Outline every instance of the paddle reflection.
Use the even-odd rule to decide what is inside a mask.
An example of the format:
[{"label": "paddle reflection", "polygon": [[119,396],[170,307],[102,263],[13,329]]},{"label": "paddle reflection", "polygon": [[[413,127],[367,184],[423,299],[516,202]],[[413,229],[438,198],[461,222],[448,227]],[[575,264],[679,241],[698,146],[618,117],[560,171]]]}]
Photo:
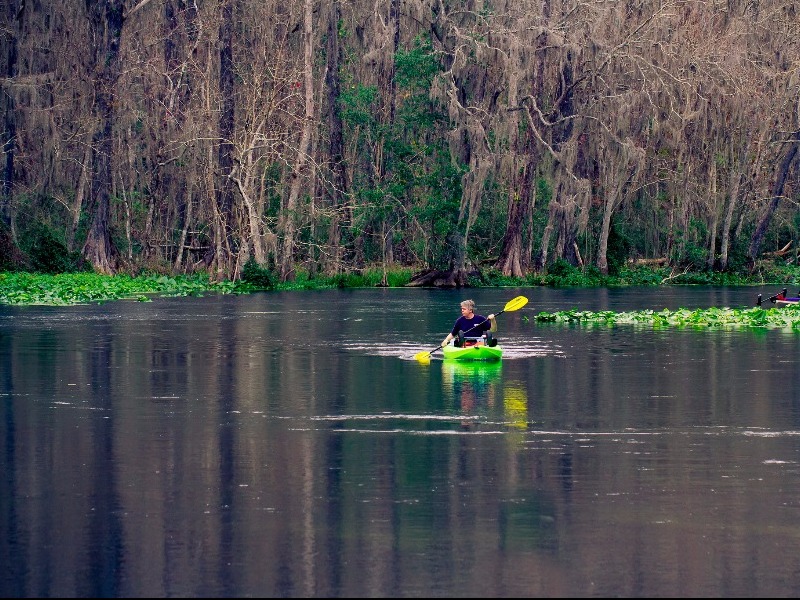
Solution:
[{"label": "paddle reflection", "polygon": [[517,382],[511,382],[504,386],[504,394],[503,401],[505,421],[507,425],[520,430],[526,430],[528,425],[528,399],[526,389]]}]

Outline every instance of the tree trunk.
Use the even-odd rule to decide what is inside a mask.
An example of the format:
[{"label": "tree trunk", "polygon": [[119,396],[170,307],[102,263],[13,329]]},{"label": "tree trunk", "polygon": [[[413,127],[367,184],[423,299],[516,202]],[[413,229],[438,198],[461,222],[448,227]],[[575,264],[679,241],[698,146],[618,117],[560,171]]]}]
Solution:
[{"label": "tree trunk", "polygon": [[728,268],[730,239],[734,211],[739,197],[739,192],[743,175],[741,169],[745,159],[745,149],[743,145],[740,155],[739,160],[733,160],[735,152],[731,151],[732,166],[728,194],[728,200],[725,209],[721,233],[720,254],[718,265],[719,270],[724,271]]},{"label": "tree trunk", "polygon": [[331,275],[341,273],[342,258],[341,237],[343,199],[347,192],[347,178],[343,156],[344,150],[343,125],[340,102],[341,81],[339,67],[341,60],[341,51],[339,43],[338,30],[340,15],[340,0],[332,0],[328,19],[326,84],[328,113],[328,123],[330,132],[329,147],[329,159],[331,166],[331,175],[330,182],[326,189],[331,213],[328,237],[328,245],[330,249],[330,261],[324,271]]},{"label": "tree trunk", "polygon": [[532,191],[534,178],[537,166],[530,160],[525,167],[519,196],[512,196],[509,201],[508,216],[506,230],[503,238],[502,247],[495,266],[504,276],[521,277],[525,275],[523,267],[523,233],[524,225],[533,206]]},{"label": "tree trunk", "polygon": [[87,144],[84,158],[81,164],[81,170],[72,207],[72,220],[71,225],[67,233],[67,247],[70,252],[74,249],[75,237],[78,228],[83,207],[83,203],[91,169],[92,152],[92,148],[91,144]]},{"label": "tree trunk", "polygon": [[234,267],[232,239],[232,230],[234,225],[233,206],[233,182],[231,177],[233,166],[233,143],[235,110],[234,87],[233,42],[234,21],[233,0],[223,2],[218,38],[220,45],[220,63],[219,84],[222,106],[218,125],[219,137],[219,145],[217,151],[217,161],[219,172],[218,184],[216,194],[215,245],[215,275],[218,281],[230,276]]},{"label": "tree trunk", "polygon": [[388,123],[390,128],[394,125],[396,110],[396,90],[395,61],[399,47],[400,33],[400,0],[390,0],[390,12],[389,19],[393,28],[392,51],[389,62],[389,98],[388,98],[390,110],[389,111]]},{"label": "tree trunk", "polygon": [[[3,170],[2,190],[0,194],[0,220],[10,231],[12,222],[11,211],[14,182],[15,157],[17,144],[15,95],[12,89],[3,94],[5,102],[4,111],[3,149],[5,156],[5,164]],[[6,23],[13,24],[10,28],[9,37],[6,74],[8,81],[14,81],[17,75],[18,57],[18,37],[22,29],[21,22],[21,16],[24,5],[21,0],[9,0],[6,7]]]},{"label": "tree trunk", "polygon": [[114,102],[116,87],[120,74],[119,49],[124,19],[124,4],[122,0],[98,0],[88,3],[91,30],[98,41],[95,60],[99,72],[95,80],[95,91],[94,112],[96,116],[97,128],[92,139],[92,193],[95,205],[92,223],[83,250],[83,255],[96,271],[103,274],[115,274],[117,269],[116,254],[110,235],[110,197],[112,188],[114,151],[113,144]]},{"label": "tree trunk", "polygon": [[798,152],[800,145],[800,129],[792,134],[792,142],[781,162],[771,194],[772,198],[760,220],[752,236],[748,254],[748,262],[750,267],[753,267],[760,250],[760,247],[775,211],[783,194],[785,183],[788,176],[791,164]]},{"label": "tree trunk", "polygon": [[613,140],[608,146],[601,145],[601,156],[606,166],[603,173],[605,201],[600,236],[598,243],[598,254],[596,264],[602,274],[607,275],[609,271],[607,256],[609,236],[611,232],[612,220],[616,210],[624,201],[628,195],[632,185],[636,183],[645,161],[645,155],[644,150],[635,146],[629,139],[617,145]]},{"label": "tree trunk", "polygon": [[184,197],[183,222],[175,259],[172,270],[176,273],[180,273],[183,266],[183,259],[189,225],[193,218],[192,211],[192,186],[187,184],[187,189]]},{"label": "tree trunk", "polygon": [[410,287],[464,288],[468,286],[468,276],[466,268],[465,244],[464,236],[457,232],[451,232],[447,237],[447,246],[451,255],[447,270],[430,269],[415,275],[406,286]]},{"label": "tree trunk", "polygon": [[311,140],[314,110],[313,67],[313,11],[312,0],[304,0],[304,70],[305,92],[305,112],[298,152],[292,172],[290,189],[286,205],[282,228],[283,238],[280,267],[280,276],[282,281],[287,281],[294,278],[294,242],[297,219],[296,213],[298,208],[303,171],[308,161],[308,156]]},{"label": "tree trunk", "polygon": [[451,257],[449,267],[450,276],[447,279],[456,287],[463,287],[467,285],[466,258],[466,241],[465,236],[461,235],[457,230],[448,236],[448,246],[451,250]]},{"label": "tree trunk", "polygon": [[[395,63],[400,41],[400,0],[391,0],[389,20],[393,28],[392,52],[389,58],[388,87],[388,95],[389,109],[388,120],[386,129],[392,138],[395,125],[397,96],[396,92],[397,88]],[[383,211],[381,227],[381,255],[383,270],[381,285],[388,288],[387,273],[387,264],[394,263],[392,228],[388,222],[391,216],[391,211]],[[394,157],[390,145],[384,143],[384,149],[381,165],[381,186],[390,181]]]},{"label": "tree trunk", "polygon": [[556,257],[563,259],[575,266],[579,265],[578,255],[575,251],[577,244],[577,227],[576,212],[573,207],[577,204],[575,201],[576,197],[571,197],[568,203],[561,208],[558,231],[558,236],[556,242]]},{"label": "tree trunk", "polygon": [[548,219],[541,238],[539,251],[534,262],[534,271],[541,274],[547,266],[550,240],[559,211],[559,207],[554,195],[549,204]]},{"label": "tree trunk", "polygon": [[598,245],[598,252],[596,264],[602,274],[607,275],[609,272],[607,257],[608,241],[610,235],[613,210],[613,205],[611,201],[606,201],[603,215],[599,242]]},{"label": "tree trunk", "polygon": [[717,182],[717,172],[716,161],[712,159],[709,176],[709,207],[712,213],[711,224],[708,237],[709,247],[706,265],[708,269],[713,269],[716,258],[716,236],[719,223],[718,211]]},{"label": "tree trunk", "polygon": [[[240,176],[241,174],[239,169],[235,168],[231,176],[239,192],[243,202],[246,219],[249,227],[249,239],[252,244],[254,257],[257,264],[263,266],[267,264],[267,259],[262,237],[260,222],[260,212],[256,200],[250,196],[249,190],[253,187],[251,183],[246,183],[241,180]],[[252,153],[248,153],[247,163],[252,163]],[[247,164],[247,171],[252,172],[253,168],[253,164]],[[241,245],[243,249],[250,244],[243,241]],[[248,182],[252,181],[252,177],[248,176]]]}]

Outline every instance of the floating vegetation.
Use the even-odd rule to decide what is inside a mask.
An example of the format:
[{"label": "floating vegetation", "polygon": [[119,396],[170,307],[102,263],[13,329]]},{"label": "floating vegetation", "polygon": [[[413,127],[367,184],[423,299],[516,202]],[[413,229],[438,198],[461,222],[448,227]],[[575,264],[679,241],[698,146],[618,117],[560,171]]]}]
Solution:
[{"label": "floating vegetation", "polygon": [[172,277],[157,275],[151,275],[132,277],[126,275],[106,276],[89,273],[77,273],[50,275],[25,273],[0,273],[0,304],[21,305],[67,305],[103,302],[107,301],[127,299],[139,301],[150,301],[152,295],[167,296],[181,296],[198,295],[205,292],[231,293],[234,289],[234,283],[212,284],[206,278],[191,276]]},{"label": "floating vegetation", "polygon": [[722,308],[714,307],[702,309],[693,309],[680,308],[676,310],[665,309],[660,311],[646,310],[621,312],[609,311],[582,311],[575,309],[556,312],[540,312],[535,317],[535,321],[571,324],[614,325],[642,325],[656,327],[732,328],[776,328],[796,330],[800,331],[800,306],[791,306],[768,308],[755,307],[749,308]]},{"label": "floating vegetation", "polygon": [[298,271],[296,279],[286,282],[280,282],[277,276],[270,271],[257,267],[253,264],[247,264],[241,281],[210,281],[207,274],[172,276],[149,274],[134,276],[122,274],[111,276],[89,273],[71,273],[49,274],[22,272],[0,272],[0,305],[70,305],[122,300],[150,301],[153,296],[196,296],[204,293],[243,294],[271,290],[314,290],[338,288],[375,287],[401,287],[411,279],[411,270],[400,268],[385,270],[381,268],[365,268],[358,274],[311,277],[308,272]]}]

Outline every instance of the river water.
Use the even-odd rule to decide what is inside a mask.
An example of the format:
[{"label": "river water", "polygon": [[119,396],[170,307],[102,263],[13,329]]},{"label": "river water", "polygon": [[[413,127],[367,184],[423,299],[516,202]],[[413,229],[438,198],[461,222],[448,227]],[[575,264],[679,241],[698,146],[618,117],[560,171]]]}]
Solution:
[{"label": "river water", "polygon": [[[533,318],[539,310],[626,310],[753,306],[758,292],[770,295],[774,289],[669,287],[619,290],[486,289],[451,291],[407,289],[313,291],[127,301],[68,307],[0,307],[0,593],[12,597],[699,597],[796,597],[800,591],[800,333],[770,330],[668,328],[543,324]],[[530,299],[525,308],[500,314],[498,337],[507,354],[500,365],[452,365],[436,352],[428,365],[413,359],[415,353],[436,349],[457,317],[460,299],[474,298],[480,313],[498,312],[518,294]]]}]

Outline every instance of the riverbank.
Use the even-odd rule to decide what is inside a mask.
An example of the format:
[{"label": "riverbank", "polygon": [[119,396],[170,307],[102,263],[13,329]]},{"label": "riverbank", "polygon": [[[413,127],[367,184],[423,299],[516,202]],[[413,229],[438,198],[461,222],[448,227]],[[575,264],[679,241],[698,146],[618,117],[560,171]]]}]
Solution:
[{"label": "riverbank", "polygon": [[[415,276],[412,268],[398,268],[385,271],[379,267],[333,276],[312,276],[301,272],[292,282],[281,282],[268,270],[251,267],[245,269],[239,281],[214,282],[205,274],[172,276],[155,274],[105,276],[92,273],[45,274],[24,272],[0,272],[0,304],[17,305],[65,305],[123,300],[148,301],[154,296],[187,296],[207,293],[242,294],[268,290],[276,291],[344,288],[385,287],[403,287]],[[667,267],[642,266],[624,269],[614,275],[603,275],[593,268],[581,270],[570,265],[557,263],[549,268],[546,274],[532,274],[523,278],[507,277],[491,270],[475,273],[469,278],[469,287],[611,287],[677,285],[762,285],[774,286],[776,291],[783,287],[796,287],[800,281],[800,268],[770,263],[749,274],[681,271]]]}]

